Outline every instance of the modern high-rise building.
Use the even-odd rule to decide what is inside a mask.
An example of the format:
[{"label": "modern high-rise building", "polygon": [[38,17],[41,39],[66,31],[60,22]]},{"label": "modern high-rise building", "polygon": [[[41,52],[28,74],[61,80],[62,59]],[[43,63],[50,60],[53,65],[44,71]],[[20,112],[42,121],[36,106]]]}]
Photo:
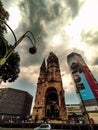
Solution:
[{"label": "modern high-rise building", "polygon": [[80,97],[85,109],[84,113],[84,115],[86,111],[89,118],[89,122],[90,120],[94,123],[97,123],[98,125],[98,87],[96,79],[95,79],[87,65],[80,54],[73,52],[67,56],[67,62],[70,68],[71,74],[74,81],[75,82],[76,90],[80,95]]},{"label": "modern high-rise building", "polygon": [[58,58],[53,52],[50,52],[50,53],[47,60],[47,66],[44,59],[42,64],[40,68],[40,72],[37,85],[37,90],[36,95],[34,108],[33,109],[32,120],[41,122],[41,121],[49,119],[51,120],[51,122],[65,121],[68,120],[66,108],[65,102],[64,93],[62,82],[60,71],[60,68]]},{"label": "modern high-rise building", "polygon": [[31,96],[28,92],[24,91],[11,88],[4,88],[0,89],[0,116],[7,117],[7,116],[10,117],[17,117],[17,116],[22,118],[26,117],[30,115],[31,107],[33,98],[32,95]]}]

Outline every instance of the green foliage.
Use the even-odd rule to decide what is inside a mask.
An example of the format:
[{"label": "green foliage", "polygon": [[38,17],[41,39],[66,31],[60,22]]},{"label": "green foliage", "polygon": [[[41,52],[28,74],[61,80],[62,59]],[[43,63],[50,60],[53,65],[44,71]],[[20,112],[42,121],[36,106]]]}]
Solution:
[{"label": "green foliage", "polygon": [[[0,77],[4,82],[9,81],[7,82],[12,82],[16,80],[20,71],[19,66],[20,58],[17,52],[13,51],[13,52],[7,60],[5,64],[1,66],[0,67]],[[12,46],[13,45],[9,45],[7,40],[6,40],[4,36],[4,32],[6,32],[6,28],[5,24],[1,21],[0,22],[0,59],[4,57],[6,53],[7,49],[8,51]],[[0,2],[0,19],[4,21],[5,23],[6,21],[7,19],[8,21],[9,14],[3,7],[3,5],[1,1]]]},{"label": "green foliage", "polygon": [[19,71],[20,73],[19,64],[20,58],[17,52],[15,53],[16,52],[12,53],[12,54],[4,65],[0,67],[0,75],[3,81],[6,82],[8,80],[9,82],[16,81],[14,80],[18,77]]},{"label": "green foliage", "polygon": [[[0,1],[0,19],[2,19],[5,23],[7,19],[8,20],[9,17],[9,13],[5,10],[1,1],[1,0]],[[0,21],[0,36],[2,33],[2,36],[5,30],[6,32],[6,28],[4,23]]]}]

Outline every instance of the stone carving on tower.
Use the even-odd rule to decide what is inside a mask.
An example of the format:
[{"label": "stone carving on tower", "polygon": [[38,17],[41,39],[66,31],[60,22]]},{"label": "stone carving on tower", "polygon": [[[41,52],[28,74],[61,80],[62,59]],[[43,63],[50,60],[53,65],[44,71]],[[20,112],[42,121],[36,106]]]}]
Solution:
[{"label": "stone carving on tower", "polygon": [[35,100],[35,104],[33,109],[32,120],[40,122],[43,120],[48,119],[52,120],[51,121],[51,122],[55,120],[60,121],[66,121],[68,119],[67,116],[64,94],[64,90],[63,89],[61,76],[60,71],[59,62],[57,56],[52,52],[50,52],[50,53],[47,60],[47,67],[44,59],[42,64],[40,68],[40,72],[37,84],[37,88]]}]

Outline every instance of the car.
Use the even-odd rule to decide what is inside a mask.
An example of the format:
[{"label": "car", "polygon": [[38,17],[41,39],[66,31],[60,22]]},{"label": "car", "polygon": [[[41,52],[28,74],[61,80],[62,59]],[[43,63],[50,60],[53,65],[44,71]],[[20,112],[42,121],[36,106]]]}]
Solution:
[{"label": "car", "polygon": [[51,127],[51,125],[46,123],[47,124],[42,124],[38,127],[34,128],[34,130],[52,130]]}]

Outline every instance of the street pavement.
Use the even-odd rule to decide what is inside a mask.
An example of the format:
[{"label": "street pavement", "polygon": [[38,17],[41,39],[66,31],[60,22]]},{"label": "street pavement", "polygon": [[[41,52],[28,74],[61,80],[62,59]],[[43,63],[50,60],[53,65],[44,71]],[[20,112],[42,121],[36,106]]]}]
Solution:
[{"label": "street pavement", "polygon": [[[0,128],[0,130],[35,130],[32,128]],[[64,129],[51,129],[54,130],[66,130]],[[65,129],[68,130],[72,130],[70,129]]]}]

